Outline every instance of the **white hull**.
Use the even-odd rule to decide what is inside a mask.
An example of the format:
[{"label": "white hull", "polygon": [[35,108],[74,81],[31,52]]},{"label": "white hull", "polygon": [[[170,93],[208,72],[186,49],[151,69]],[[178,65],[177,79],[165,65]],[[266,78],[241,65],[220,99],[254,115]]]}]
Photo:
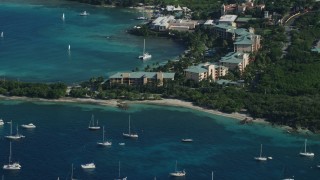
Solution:
[{"label": "white hull", "polygon": [[81,16],[86,16],[91,15],[85,11],[79,14]]},{"label": "white hull", "polygon": [[267,161],[267,158],[265,157],[255,157],[254,159],[258,161]]},{"label": "white hull", "polygon": [[95,169],[96,167],[94,163],[87,163],[89,164],[84,164],[80,166],[84,169]]},{"label": "white hull", "polygon": [[105,141],[107,142],[98,142],[97,144],[100,146],[111,146],[112,144],[112,142],[111,142]]},{"label": "white hull", "polygon": [[98,130],[102,128],[99,126],[94,126],[92,127],[88,127],[89,130]]},{"label": "white hull", "polygon": [[14,163],[12,164],[4,165],[3,168],[5,170],[20,170],[21,169],[21,165],[18,163]]},{"label": "white hull", "polygon": [[184,171],[182,172],[178,172],[170,173],[170,176],[175,177],[184,177],[186,174]]},{"label": "white hull", "polygon": [[123,133],[123,136],[127,138],[138,138],[138,135],[136,134],[129,134]]},{"label": "white hull", "polygon": [[21,135],[8,135],[10,136],[5,136],[5,138],[15,140],[23,138],[25,138],[25,136]]},{"label": "white hull", "polygon": [[139,59],[146,60],[152,58],[152,55],[151,55],[147,53],[144,54],[140,56],[139,55]]},{"label": "white hull", "polygon": [[0,119],[0,126],[4,125],[4,123],[2,119]]},{"label": "white hull", "polygon": [[314,155],[314,153],[308,152],[301,152],[300,154],[299,152],[300,156],[310,157],[313,157]]},{"label": "white hull", "polygon": [[127,180],[127,177],[123,177],[125,178],[117,178],[113,180]]},{"label": "white hull", "polygon": [[193,142],[193,139],[183,139],[180,141],[185,142]]},{"label": "white hull", "polygon": [[28,124],[24,124],[20,126],[23,128],[28,129],[36,128],[37,127],[33,124],[32,123]]}]

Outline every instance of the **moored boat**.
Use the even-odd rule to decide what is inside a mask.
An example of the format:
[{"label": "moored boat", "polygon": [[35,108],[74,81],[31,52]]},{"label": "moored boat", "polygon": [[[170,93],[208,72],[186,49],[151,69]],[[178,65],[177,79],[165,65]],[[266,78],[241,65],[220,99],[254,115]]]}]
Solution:
[{"label": "moored boat", "polygon": [[23,124],[20,126],[26,129],[30,129],[35,128],[37,127],[32,123],[28,123],[30,124]]}]

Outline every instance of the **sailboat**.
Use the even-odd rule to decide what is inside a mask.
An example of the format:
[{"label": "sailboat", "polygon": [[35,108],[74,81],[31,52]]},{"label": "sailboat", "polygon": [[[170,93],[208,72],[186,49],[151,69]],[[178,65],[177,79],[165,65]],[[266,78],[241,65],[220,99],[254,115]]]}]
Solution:
[{"label": "sailboat", "polygon": [[13,142],[10,142],[10,148],[9,161],[7,165],[6,163],[3,167],[4,170],[19,170],[21,169],[21,165],[17,162],[12,163],[11,161],[12,151],[12,147],[11,143]]},{"label": "sailboat", "polygon": [[72,180],[76,180],[77,179],[73,178],[73,173],[74,167],[73,169],[73,164],[72,164],[71,177],[70,179]]},{"label": "sailboat", "polygon": [[301,155],[299,156],[312,157],[314,156],[314,153],[312,152],[307,152],[306,147],[307,149],[306,145],[307,147],[307,139],[305,139],[305,145],[304,152],[300,152],[299,154]]},{"label": "sailboat", "polygon": [[254,157],[255,160],[260,161],[266,161],[267,159],[267,158],[262,156],[262,143],[260,149],[260,153],[259,157]]},{"label": "sailboat", "polygon": [[18,124],[17,127],[16,133],[14,136],[12,133],[12,122],[11,120],[10,127],[11,127],[10,130],[10,135],[4,137],[6,138],[15,140],[18,139],[24,138],[26,137],[21,134],[19,134],[18,128]]},{"label": "sailboat", "polygon": [[118,169],[119,173],[118,178],[113,179],[115,180],[127,180],[127,177],[121,177],[120,170],[120,160],[119,162],[119,171]]},{"label": "sailboat", "polygon": [[177,162],[176,160],[175,171],[169,174],[170,176],[175,177],[184,177],[186,174],[185,170],[181,171],[178,171],[177,168]]},{"label": "sailboat", "polygon": [[105,141],[105,136],[104,125],[103,128],[103,135],[102,142],[101,142],[96,143],[101,146],[111,146],[112,144],[113,143],[109,141]]},{"label": "sailboat", "polygon": [[100,128],[100,126],[98,126],[98,119],[95,126],[94,121],[94,115],[92,115],[88,128],[90,130],[99,130]]},{"label": "sailboat", "polygon": [[93,162],[91,163],[83,164],[81,165],[82,169],[95,169],[96,167],[94,163]]},{"label": "sailboat", "polygon": [[136,133],[131,133],[130,120],[130,114],[129,116],[129,124],[128,133],[123,133],[123,136],[129,138],[138,138],[138,134]]},{"label": "sailboat", "polygon": [[144,60],[149,59],[153,56],[147,52],[145,52],[145,38],[144,40],[144,45],[143,50],[143,54],[138,57],[138,58]]}]

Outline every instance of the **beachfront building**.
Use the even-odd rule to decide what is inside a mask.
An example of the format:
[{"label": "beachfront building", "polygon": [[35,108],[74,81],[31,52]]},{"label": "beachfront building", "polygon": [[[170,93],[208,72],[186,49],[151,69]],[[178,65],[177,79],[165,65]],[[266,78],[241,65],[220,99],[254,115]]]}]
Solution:
[{"label": "beachfront building", "polygon": [[173,20],[169,21],[169,29],[172,30],[183,31],[194,30],[197,25],[198,25],[198,21],[192,20],[178,19]]},{"label": "beachfront building", "polygon": [[149,83],[155,83],[159,86],[162,86],[165,81],[174,80],[175,73],[152,72],[151,72],[119,72],[115,74],[114,74],[109,77],[109,81],[110,85],[117,84],[136,85],[145,85]]},{"label": "beachfront building", "polygon": [[172,15],[168,16],[159,17],[152,21],[150,28],[157,31],[164,31],[168,30],[170,24],[169,23],[170,21],[175,19],[174,16],[170,16]]},{"label": "beachfront building", "polygon": [[199,82],[203,80],[207,79],[211,81],[215,81],[219,79],[219,77],[227,75],[228,69],[227,67],[216,64],[208,63],[202,63],[202,64],[191,66],[184,70],[184,74],[186,79],[190,79],[196,81],[194,82]]},{"label": "beachfront building", "polygon": [[249,63],[249,54],[247,53],[235,52],[231,52],[229,53],[223,57],[222,57],[220,61],[219,61],[221,65],[226,67],[230,69],[230,70],[234,70],[238,69],[241,73],[244,72],[245,68]]}]

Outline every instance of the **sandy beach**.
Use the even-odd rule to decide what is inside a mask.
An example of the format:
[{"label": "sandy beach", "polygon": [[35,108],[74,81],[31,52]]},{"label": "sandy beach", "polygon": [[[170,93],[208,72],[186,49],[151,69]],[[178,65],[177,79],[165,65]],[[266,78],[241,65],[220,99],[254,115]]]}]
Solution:
[{"label": "sandy beach", "polygon": [[[229,113],[231,114],[221,112],[216,110],[208,109],[207,109],[193,105],[192,102],[189,102],[176,99],[163,99],[159,100],[155,100],[135,101],[124,101],[128,104],[149,104],[151,105],[170,106],[187,108],[191,109],[212,114],[217,115],[233,118],[239,120],[243,120],[246,118],[252,119],[251,117],[245,114],[235,113]],[[117,99],[107,100],[103,100],[88,98],[70,98],[66,97],[58,99],[45,99],[39,98],[17,97],[15,96],[9,97],[1,95],[0,100],[16,100],[34,102],[55,102],[80,103],[95,104],[109,106],[113,107],[117,107],[119,100]],[[262,119],[256,119],[252,122],[268,123]]]}]

